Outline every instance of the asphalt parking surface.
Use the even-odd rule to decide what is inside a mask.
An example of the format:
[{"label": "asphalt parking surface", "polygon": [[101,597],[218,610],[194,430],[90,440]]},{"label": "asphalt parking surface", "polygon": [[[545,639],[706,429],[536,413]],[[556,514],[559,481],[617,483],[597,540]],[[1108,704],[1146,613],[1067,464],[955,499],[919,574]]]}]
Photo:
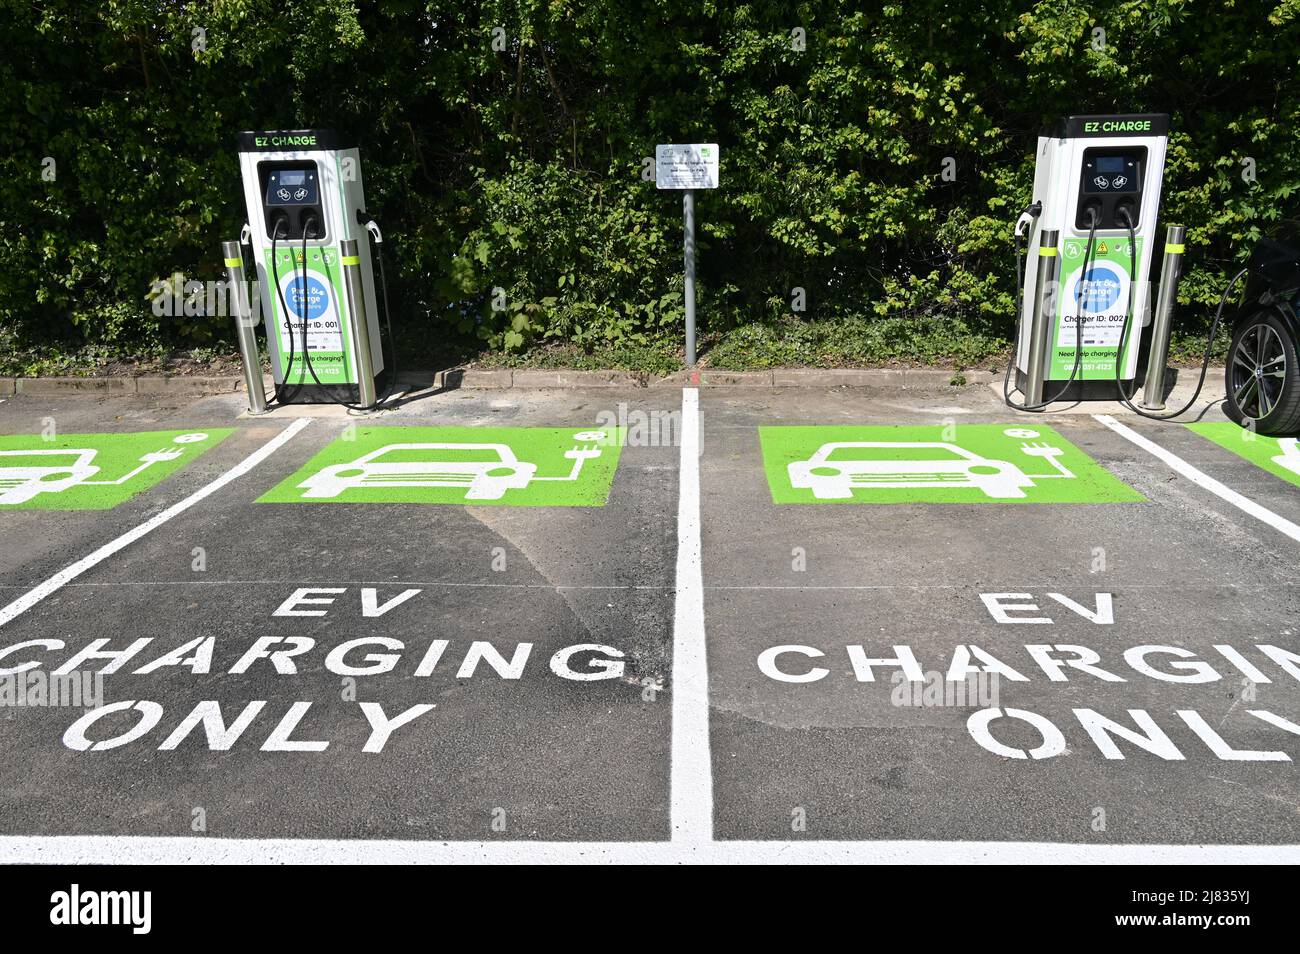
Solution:
[{"label": "asphalt parking surface", "polygon": [[[107,637],[107,651],[149,638],[133,669],[197,638],[215,637],[210,674],[172,666],[136,676],[129,667],[105,677],[106,700],[152,700],[165,712],[155,731],[139,741],[103,752],[72,752],[61,741],[69,713],[56,707],[14,708],[0,727],[8,765],[1,824],[7,833],[188,835],[197,810],[209,832],[235,837],[518,838],[613,840],[666,837],[669,704],[658,688],[666,681],[672,610],[675,537],[672,508],[676,462],[673,448],[625,448],[607,506],[588,508],[252,503],[350,425],[347,418],[319,418],[259,467],[6,625],[6,643],[59,636],[71,649]],[[186,480],[155,488],[110,513],[26,511],[3,515],[21,528],[4,579],[10,593],[46,576],[229,468],[285,426],[278,421],[253,421],[196,463]],[[591,407],[584,397],[555,400],[449,401],[439,405],[438,424],[591,424]],[[156,748],[183,717],[204,699],[220,702],[228,723],[255,699],[267,703],[242,738],[223,753],[189,742],[165,754]],[[340,643],[368,635],[401,642],[401,662],[386,673],[346,678],[325,667],[326,652]],[[610,645],[626,655],[622,677],[586,683],[557,678],[547,663],[558,649],[582,644]],[[214,400],[127,418],[133,427],[212,426],[231,419],[229,401]],[[262,659],[242,673],[229,672],[262,636],[316,641],[288,674]],[[362,751],[371,731],[361,702],[379,702],[389,717],[421,705],[433,705],[378,754]],[[329,746],[319,751],[264,751],[265,738],[297,701],[312,705],[294,738]],[[532,645],[520,674],[502,677],[485,661],[466,679],[456,675],[475,641],[487,642],[511,663],[524,643]],[[276,610],[300,587],[343,589],[318,617],[276,617]],[[362,616],[366,587],[376,606],[417,590],[378,618]],[[447,643],[437,666],[425,677],[415,672],[436,640]],[[195,548],[203,550],[203,569],[195,570]],[[425,423],[412,413],[402,423]]]},{"label": "asphalt parking surface", "polygon": [[[1188,483],[1091,417],[1050,422],[1052,427],[1148,499],[1141,502],[1013,506],[920,504],[820,506],[772,506],[766,496],[755,424],[896,423],[942,418],[966,425],[1008,420],[1004,411],[922,400],[906,413],[882,407],[882,396],[845,390],[830,404],[820,394],[707,395],[704,401],[703,526],[717,832],[719,838],[934,839],[1162,843],[1286,843],[1300,837],[1294,762],[1220,761],[1176,713],[1192,709],[1238,748],[1297,752],[1296,739],[1247,714],[1255,707],[1300,720],[1295,683],[1252,648],[1260,642],[1296,649],[1295,543]],[[872,682],[858,681],[848,647],[861,645],[867,658],[893,658],[897,646],[909,646],[922,672],[946,674],[958,647],[976,645],[1025,679],[999,678],[997,706],[1030,711],[1049,719],[1065,737],[1066,753],[1042,760],[1001,757],[972,742],[966,720],[980,705],[898,703],[897,666],[877,667]],[[1292,519],[1299,518],[1296,489],[1236,459],[1181,427],[1143,422],[1138,428]],[[1144,709],[1185,758],[1170,761],[1120,742],[1123,760],[1105,758],[1071,711],[1078,707],[1127,724],[1127,710]],[[1121,653],[1143,645],[1174,646],[1214,665],[1222,680],[1173,684],[1133,672]],[[1053,682],[1023,647],[1046,644],[1086,646],[1102,657],[1097,666],[1126,681],[1112,682],[1066,669],[1067,681]],[[786,653],[779,666],[793,676],[828,669],[816,682],[782,682],[760,672],[754,661],[766,648],[799,645],[825,654]],[[1213,648],[1230,644],[1273,674],[1244,705],[1243,678]],[[998,623],[980,594],[1032,594],[1008,601],[1041,607],[1008,615],[1052,620],[1051,624]],[[1096,613],[1099,593],[1109,594],[1114,622],[1094,622],[1051,597],[1055,592]],[[1011,720],[993,734],[1007,744],[1030,749],[1039,736]]]},{"label": "asphalt parking surface", "polygon": [[[0,667],[27,663],[24,686],[64,664],[89,675],[106,666],[96,707],[9,703],[0,719],[0,834],[612,843],[669,841],[685,800],[703,798],[707,842],[1037,842],[1091,845],[1293,844],[1300,841],[1297,540],[1193,482],[1090,413],[1011,415],[983,388],[919,391],[723,388],[699,390],[698,552],[678,527],[683,391],[670,388],[436,393],[367,422],[320,410],[241,419],[239,397],[12,399],[0,404],[0,434],[83,433],[235,429],[187,465],[107,510],[1,508],[0,593],[9,605],[152,518],[165,520],[0,622]],[[626,430],[604,499],[438,503],[365,499],[257,502],[325,453],[366,426],[468,428],[508,443],[512,427],[608,431],[611,419]],[[1070,445],[1069,502],[1034,496],[1056,472],[1042,467],[1024,499],[986,499],[969,490],[886,486],[839,502],[774,503],[786,458],[763,459],[782,440],[889,442],[880,427],[935,454],[1013,428],[1021,443]],[[1284,521],[1300,522],[1298,487],[1184,427],[1114,417]],[[702,571],[708,718],[687,724],[674,704],[674,612],[683,552]],[[678,730],[713,767],[672,792],[674,711]],[[168,509],[228,473],[291,427],[302,427],[253,467],[171,517]]]}]

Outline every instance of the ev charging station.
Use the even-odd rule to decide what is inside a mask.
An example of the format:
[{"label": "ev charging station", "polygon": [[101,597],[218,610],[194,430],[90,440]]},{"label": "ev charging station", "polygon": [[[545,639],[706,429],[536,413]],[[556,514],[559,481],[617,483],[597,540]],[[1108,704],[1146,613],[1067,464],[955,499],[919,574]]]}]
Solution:
[{"label": "ev charging station", "polygon": [[[378,320],[371,250],[366,231],[382,242],[378,227],[366,217],[359,151],[330,130],[285,130],[239,133],[238,148],[248,220],[241,241],[253,251],[278,402],[337,403],[362,409],[374,407],[378,381],[385,374]],[[235,285],[235,260],[225,256]]]},{"label": "ev charging station", "polygon": [[[1115,397],[1117,358],[1123,390],[1129,396],[1137,382],[1138,343],[1142,329],[1151,321],[1148,283],[1144,279],[1152,252],[1159,209],[1169,121],[1167,114],[1069,116],[1055,135],[1039,137],[1033,201],[1016,226],[1017,238],[1029,227],[1028,258],[1024,274],[1015,362],[1017,387],[1026,397],[1025,409],[1038,409],[1055,401]],[[1131,296],[1133,315],[1127,315]]]}]

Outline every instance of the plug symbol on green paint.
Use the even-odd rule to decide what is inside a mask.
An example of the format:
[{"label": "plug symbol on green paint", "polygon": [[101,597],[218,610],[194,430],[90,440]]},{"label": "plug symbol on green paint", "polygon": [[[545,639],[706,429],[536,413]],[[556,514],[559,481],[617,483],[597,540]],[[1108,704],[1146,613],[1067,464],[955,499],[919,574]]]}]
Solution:
[{"label": "plug symbol on green paint", "polygon": [[80,482],[80,486],[96,486],[121,485],[126,483],[153,464],[171,461],[179,458],[184,452],[180,449],[172,449],[164,448],[158,451],[150,452],[143,455],[138,459],[140,465],[126,474],[114,480],[84,480]]},{"label": "plug symbol on green paint", "polygon": [[601,456],[601,448],[593,444],[580,446],[576,445],[564,453],[564,458],[575,461],[569,474],[562,477],[535,477],[534,480],[541,481],[575,481],[579,478],[585,461]]},{"label": "plug symbol on green paint", "polygon": [[1076,476],[1060,463],[1059,459],[1064,453],[1063,449],[1041,442],[1025,442],[1020,447],[1020,451],[1026,455],[1040,457],[1046,460],[1059,473],[1046,475],[1033,475],[1035,479],[1049,479],[1062,477],[1072,479]]}]

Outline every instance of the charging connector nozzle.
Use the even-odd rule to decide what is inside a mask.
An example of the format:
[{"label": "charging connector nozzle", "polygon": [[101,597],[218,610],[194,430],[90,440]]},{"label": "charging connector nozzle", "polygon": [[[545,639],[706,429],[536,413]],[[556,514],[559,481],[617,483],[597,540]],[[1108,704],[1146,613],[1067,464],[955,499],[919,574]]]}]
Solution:
[{"label": "charging connector nozzle", "polygon": [[1021,237],[1027,235],[1034,222],[1041,215],[1042,207],[1042,201],[1036,201],[1024,210],[1016,223],[1014,233],[1014,237]]}]

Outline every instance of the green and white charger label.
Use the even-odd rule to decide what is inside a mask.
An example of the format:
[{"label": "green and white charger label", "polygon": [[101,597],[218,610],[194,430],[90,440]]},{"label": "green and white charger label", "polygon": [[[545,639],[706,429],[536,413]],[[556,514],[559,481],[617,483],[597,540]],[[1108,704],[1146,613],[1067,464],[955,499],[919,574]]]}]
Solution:
[{"label": "green and white charger label", "polygon": [[[274,256],[275,268],[271,269],[272,255],[267,251],[267,276],[277,275],[280,292],[270,304],[279,333],[281,372],[285,372],[291,351],[295,356],[292,367],[287,369],[286,384],[333,385],[356,383],[353,371],[339,256],[335,249],[308,247],[305,274],[302,249],[287,244],[278,248]],[[306,322],[306,342],[311,364],[310,369],[303,357],[303,323]],[[288,312],[287,319],[281,312],[281,299]]]},{"label": "green and white charger label", "polygon": [[154,485],[227,437],[232,429],[204,429],[122,433],[70,434],[47,440],[39,435],[0,435],[0,509],[80,510],[112,508]]},{"label": "green and white charger label", "polygon": [[[1095,239],[1086,276],[1083,268],[1088,244],[1086,238],[1068,238],[1061,248],[1061,278],[1054,337],[1048,377],[1053,380],[1068,379],[1075,365],[1078,336],[1076,321],[1082,317],[1083,333],[1083,354],[1078,375],[1085,380],[1112,379],[1131,288],[1129,239],[1125,238]],[[1126,354],[1140,320],[1135,315],[1130,322],[1129,341],[1124,343]],[[1138,275],[1142,265],[1142,241],[1137,240]],[[1133,306],[1137,310],[1139,302],[1135,296]]]},{"label": "green and white charger label", "polygon": [[398,503],[524,506],[604,506],[619,461],[623,432],[621,428],[531,428],[409,427],[362,427],[326,446],[301,469],[258,499],[260,503]]},{"label": "green and white charger label", "polygon": [[759,427],[759,435],[765,472],[775,504],[849,503],[1103,503],[1145,500],[1049,427],[970,424],[955,426],[802,426]]},{"label": "green and white charger label", "polygon": [[1256,433],[1231,422],[1205,422],[1186,425],[1194,432],[1290,483],[1300,486],[1300,437],[1272,437]]}]

